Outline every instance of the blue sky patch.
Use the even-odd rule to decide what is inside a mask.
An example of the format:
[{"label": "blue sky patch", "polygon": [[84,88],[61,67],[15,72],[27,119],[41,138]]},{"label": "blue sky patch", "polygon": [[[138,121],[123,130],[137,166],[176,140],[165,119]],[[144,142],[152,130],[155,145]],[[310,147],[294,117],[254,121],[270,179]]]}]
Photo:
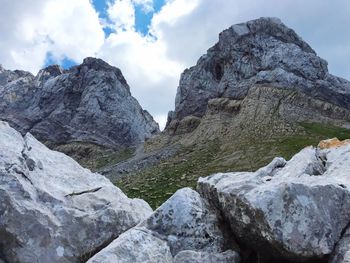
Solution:
[{"label": "blue sky patch", "polygon": [[46,67],[50,65],[58,64],[65,69],[68,69],[73,66],[77,65],[78,64],[74,61],[66,57],[62,61],[58,61],[55,59],[54,58],[51,52],[49,52],[46,54],[45,65],[44,67]]},{"label": "blue sky patch", "polygon": [[136,31],[143,34],[143,35],[147,35],[148,31],[148,28],[151,23],[154,13],[155,13],[159,12],[163,5],[165,4],[166,0],[154,0],[153,3],[154,12],[144,13],[141,6],[136,6],[135,11],[135,27]]},{"label": "blue sky patch", "polygon": [[[149,32],[149,27],[154,14],[160,11],[165,4],[167,0],[153,0],[153,5],[154,11],[152,12],[145,13],[141,5],[135,5],[135,30],[143,35],[147,35]],[[109,23],[111,22],[108,17],[107,11],[108,7],[108,3],[112,0],[91,0],[94,7],[99,14],[99,17]],[[63,68],[67,69],[78,64],[69,58],[65,58],[61,61],[57,61],[52,54],[53,53],[48,52],[46,58],[45,62],[45,66],[56,64],[60,64]],[[112,33],[114,32],[113,28],[106,27],[103,28],[106,38]]]},{"label": "blue sky patch", "polygon": [[[138,32],[144,34],[142,35],[147,35],[148,31],[148,28],[151,22],[154,13],[159,12],[162,7],[165,4],[166,0],[153,0],[153,4],[154,12],[145,13],[143,10],[142,6],[138,5],[135,6],[135,30]],[[92,2],[96,10],[99,14],[100,18],[105,20],[110,23],[107,13],[108,6],[108,2],[110,2],[110,0],[93,0]],[[113,34],[113,29],[107,27],[103,29],[107,38],[112,32]]]}]

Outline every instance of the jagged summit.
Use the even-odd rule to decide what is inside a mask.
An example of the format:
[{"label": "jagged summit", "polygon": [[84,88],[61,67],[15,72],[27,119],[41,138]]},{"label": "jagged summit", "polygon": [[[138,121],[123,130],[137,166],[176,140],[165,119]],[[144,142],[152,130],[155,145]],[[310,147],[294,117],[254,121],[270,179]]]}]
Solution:
[{"label": "jagged summit", "polygon": [[300,47],[304,52],[312,53],[316,55],[316,53],[300,36],[295,33],[295,31],[287,27],[279,18],[273,17],[261,17],[261,18],[249,21],[244,23],[236,24],[225,30],[219,34],[219,43],[221,38],[225,38],[225,35],[230,34],[238,40],[238,38],[249,35],[256,34],[264,34],[272,36],[286,43],[293,43]]},{"label": "jagged summit", "polygon": [[7,121],[14,127],[23,133],[30,132],[43,141],[56,145],[74,142],[86,142],[111,147],[128,147],[137,145],[153,134],[159,131],[158,125],[153,119],[148,112],[143,110],[135,98],[131,96],[130,89],[120,70],[97,58],[86,58],[81,64],[64,71],[60,66],[56,65],[49,66],[43,69],[35,76],[27,72],[5,70],[0,72],[0,119]]},{"label": "jagged summit", "polygon": [[244,98],[253,85],[268,85],[280,88],[285,88],[297,90],[318,99],[329,101],[339,106],[350,108],[350,83],[340,78],[335,77],[328,73],[327,62],[318,56],[315,51],[292,30],[286,26],[277,18],[260,18],[244,23],[234,25],[220,33],[218,43],[211,48],[198,60],[197,65],[186,70],[182,74],[176,97],[175,112],[169,114],[169,125],[172,119],[180,120],[187,116],[193,115],[201,118],[206,112],[208,100],[214,98],[222,97],[238,99]]},{"label": "jagged summit", "polygon": [[57,65],[51,65],[45,68],[40,70],[36,76],[36,80],[37,80],[44,83],[47,80],[51,78],[56,77],[64,73],[64,69],[61,66]]}]

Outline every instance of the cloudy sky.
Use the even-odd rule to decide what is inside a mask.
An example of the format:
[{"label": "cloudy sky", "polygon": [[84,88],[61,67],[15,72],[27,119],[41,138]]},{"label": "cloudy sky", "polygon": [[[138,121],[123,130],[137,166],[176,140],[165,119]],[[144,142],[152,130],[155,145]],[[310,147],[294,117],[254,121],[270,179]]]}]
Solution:
[{"label": "cloudy sky", "polygon": [[150,111],[162,127],[165,123],[167,112],[174,108],[174,100],[180,75],[185,68],[192,66],[205,51],[217,41],[219,32],[233,24],[242,22],[263,16],[273,16],[281,18],[284,23],[292,28],[315,49],[317,53],[328,61],[330,71],[336,75],[350,79],[350,0],[345,0],[0,0],[0,64],[9,69],[21,69],[30,71],[35,75],[40,68],[50,64],[59,64],[66,68],[82,62],[83,58],[89,56],[99,57],[120,68],[131,87],[132,93],[144,108]]}]

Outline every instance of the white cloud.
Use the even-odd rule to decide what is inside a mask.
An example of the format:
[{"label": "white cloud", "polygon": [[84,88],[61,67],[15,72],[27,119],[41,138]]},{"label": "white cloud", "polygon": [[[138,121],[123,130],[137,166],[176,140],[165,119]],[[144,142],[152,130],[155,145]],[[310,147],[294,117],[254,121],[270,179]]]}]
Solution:
[{"label": "white cloud", "polygon": [[119,32],[133,30],[135,25],[135,11],[134,6],[131,0],[116,0],[112,3],[110,3],[107,11],[109,18],[110,19],[112,23],[111,27],[116,31]]},{"label": "white cloud", "polygon": [[92,6],[89,0],[35,0],[31,1],[15,0],[1,0],[0,19],[1,25],[8,25],[0,27],[0,61],[6,67],[12,69],[18,68],[36,73],[44,64],[47,53],[50,52],[55,59],[60,60],[67,57],[78,61],[89,55],[93,55],[103,43],[104,39],[104,34],[99,22],[97,13]]},{"label": "white cloud", "polygon": [[144,13],[154,12],[152,11],[154,11],[153,4],[153,0],[132,0],[132,2],[136,5],[141,6]]}]

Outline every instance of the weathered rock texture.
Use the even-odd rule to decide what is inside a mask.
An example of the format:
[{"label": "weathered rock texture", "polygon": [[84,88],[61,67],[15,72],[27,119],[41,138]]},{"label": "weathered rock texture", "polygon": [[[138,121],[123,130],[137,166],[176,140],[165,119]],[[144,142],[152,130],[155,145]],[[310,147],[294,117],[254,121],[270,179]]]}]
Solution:
[{"label": "weathered rock texture", "polygon": [[[290,261],[294,262],[325,259],[331,254],[350,222],[350,161],[349,157],[350,145],[346,143],[338,147],[321,150],[313,147],[307,147],[287,162],[282,158],[276,158],[267,166],[255,172],[249,172],[217,174],[199,180],[198,189],[202,196],[211,202],[224,216],[240,244],[252,248],[263,262],[268,262],[273,259],[281,262]],[[344,254],[348,248],[348,238],[346,237],[343,244],[338,244],[338,251]]]},{"label": "weathered rock texture", "polygon": [[168,125],[174,120],[181,120],[187,116],[194,116],[201,117],[205,114],[209,100],[215,98],[243,99],[253,85],[260,84],[291,90],[296,90],[314,98],[327,101],[340,107],[350,109],[350,82],[329,74],[326,61],[318,57],[314,50],[306,43],[291,29],[287,27],[277,18],[261,18],[249,22],[235,25],[220,33],[218,43],[209,49],[207,53],[198,60],[197,65],[184,71],[181,78],[177,93],[174,112],[169,113]]},{"label": "weathered rock texture", "polygon": [[130,230],[126,232],[92,258],[88,263],[107,262],[173,262],[177,263],[194,262],[220,262],[224,263],[235,262],[259,263],[276,262],[348,262],[350,247],[349,229],[350,223],[350,156],[350,145],[348,140],[340,141],[335,138],[319,143],[322,148],[306,147],[288,161],[280,157],[275,158],[270,164],[254,172],[218,173],[198,180],[198,193],[188,188],[179,190],[149,217]]},{"label": "weathered rock texture", "polygon": [[50,66],[42,70],[35,76],[27,72],[19,71],[0,70],[0,119],[5,120],[23,134],[30,132],[37,138],[42,141],[54,144],[64,144],[75,141],[92,143],[112,148],[134,146],[143,142],[146,138],[159,131],[158,125],[147,111],[143,110],[137,101],[131,95],[129,87],[120,70],[107,64],[103,60],[92,58],[86,58],[83,63],[68,70],[64,70],[57,66]]},{"label": "weathered rock texture", "polygon": [[238,248],[230,235],[229,229],[225,229],[221,222],[221,218],[209,206],[206,201],[201,198],[198,193],[188,188],[183,188],[177,192],[148,218],[137,226],[123,234],[112,243],[88,261],[89,263],[106,262],[132,262],[136,263],[171,262],[201,262],[205,263],[216,262],[239,262],[239,257],[237,253],[229,249]]},{"label": "weathered rock texture", "polygon": [[349,263],[350,261],[350,228],[347,228],[341,239],[337,244],[334,251],[332,256],[329,262],[332,263]]},{"label": "weathered rock texture", "polygon": [[38,141],[30,134],[23,136],[4,122],[0,122],[0,257],[7,262],[19,262],[23,263],[42,262],[80,262],[86,260],[99,249],[106,245],[122,233],[150,215],[152,210],[145,201],[137,199],[130,199],[107,179],[101,175],[92,173],[88,170],[83,168],[71,158],[61,153],[50,150]]}]

